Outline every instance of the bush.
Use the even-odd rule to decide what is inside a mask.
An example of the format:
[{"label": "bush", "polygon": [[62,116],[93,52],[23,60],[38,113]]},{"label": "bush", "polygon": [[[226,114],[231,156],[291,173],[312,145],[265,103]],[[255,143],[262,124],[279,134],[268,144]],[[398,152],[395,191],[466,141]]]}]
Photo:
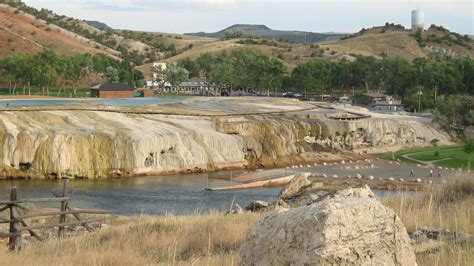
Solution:
[{"label": "bush", "polygon": [[439,157],[440,153],[439,151],[435,151],[434,154],[435,157]]}]

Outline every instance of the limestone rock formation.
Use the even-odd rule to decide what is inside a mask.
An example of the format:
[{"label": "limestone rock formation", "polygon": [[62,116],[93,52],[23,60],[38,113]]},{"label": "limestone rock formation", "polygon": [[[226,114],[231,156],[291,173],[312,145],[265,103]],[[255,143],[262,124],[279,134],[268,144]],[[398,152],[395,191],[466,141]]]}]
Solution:
[{"label": "limestone rock formation", "polygon": [[[351,150],[402,145],[423,145],[435,138],[440,139],[442,144],[447,141],[447,137],[429,125],[418,121],[389,119],[366,119],[359,121],[338,121],[319,116],[311,116],[290,114],[240,115],[216,117],[208,116],[116,113],[99,111],[52,111],[31,112],[13,111],[4,111],[0,116],[0,172],[15,178],[15,171],[22,171],[17,176],[46,177],[107,177],[113,175],[123,176],[212,170],[233,167],[243,167],[247,165],[272,165],[293,163],[317,158],[323,152],[338,150]],[[204,99],[202,105],[213,103]],[[247,108],[241,104],[238,108]]]},{"label": "limestone rock formation", "polygon": [[308,206],[292,209],[285,212],[270,214],[251,227],[240,251],[242,265],[363,265],[416,265],[415,255],[404,225],[393,211],[380,203],[370,189],[366,188],[348,189],[337,192],[333,197],[325,199]]}]

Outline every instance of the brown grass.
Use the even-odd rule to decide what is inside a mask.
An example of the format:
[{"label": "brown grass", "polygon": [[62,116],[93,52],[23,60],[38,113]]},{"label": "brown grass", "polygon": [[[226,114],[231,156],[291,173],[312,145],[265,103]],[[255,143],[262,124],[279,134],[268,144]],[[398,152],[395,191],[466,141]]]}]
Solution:
[{"label": "brown grass", "polygon": [[[413,231],[422,226],[432,227],[454,231],[462,231],[469,234],[474,234],[474,180],[471,178],[455,178],[450,180],[447,184],[435,187],[424,193],[413,196],[402,196],[384,199],[382,203],[394,209],[400,217],[409,231]],[[452,243],[443,248],[440,252],[416,255],[419,265],[474,265],[474,248],[471,243],[461,245]]]},{"label": "brown grass", "polygon": [[200,216],[176,216],[123,218],[113,221],[107,229],[103,229],[94,234],[87,234],[59,241],[53,240],[38,244],[31,244],[27,246],[18,254],[8,252],[5,248],[0,250],[1,265],[119,265],[182,264],[208,265],[212,264],[231,265],[238,262],[238,250],[246,234],[248,227],[261,216],[257,214],[233,215],[212,214]]},{"label": "brown grass", "polygon": [[[214,214],[191,216],[170,216],[154,217],[146,216],[127,218],[119,218],[110,222],[107,227],[94,234],[85,234],[58,241],[54,239],[38,244],[29,243],[20,253],[10,253],[4,248],[0,248],[0,265],[190,265],[234,265],[240,262],[238,251],[250,225],[260,218],[261,214],[246,213],[239,215]],[[453,179],[447,184],[433,188],[426,193],[413,196],[401,196],[383,199],[383,203],[392,208],[400,215],[408,230],[413,230],[422,225],[453,230],[460,230],[474,235],[474,226],[471,218],[474,213],[474,181],[469,179]],[[474,265],[474,249],[471,245],[448,244],[439,253],[417,254],[418,265]]]}]

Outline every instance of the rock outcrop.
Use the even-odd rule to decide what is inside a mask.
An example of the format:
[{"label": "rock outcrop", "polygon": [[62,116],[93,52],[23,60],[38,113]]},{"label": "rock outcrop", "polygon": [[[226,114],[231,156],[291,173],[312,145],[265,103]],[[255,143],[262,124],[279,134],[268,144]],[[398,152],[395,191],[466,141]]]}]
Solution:
[{"label": "rock outcrop", "polygon": [[14,177],[16,171],[22,171],[16,176],[47,177],[67,176],[71,178],[78,177],[97,177],[158,174],[163,173],[201,171],[253,165],[274,165],[313,160],[323,152],[338,150],[350,150],[401,145],[419,145],[428,144],[434,138],[444,141],[447,137],[429,125],[417,121],[381,119],[367,119],[360,121],[338,121],[319,116],[312,116],[289,114],[275,114],[213,117],[209,116],[163,115],[141,115],[95,111],[39,111],[33,112],[5,111],[0,114],[0,173]]},{"label": "rock outcrop", "polygon": [[251,227],[246,240],[241,248],[240,254],[242,261],[242,265],[363,265],[416,265],[415,255],[404,225],[393,211],[380,203],[370,189],[366,187],[357,189],[347,189],[338,192],[333,196],[308,206],[292,209],[285,212],[270,214]]}]

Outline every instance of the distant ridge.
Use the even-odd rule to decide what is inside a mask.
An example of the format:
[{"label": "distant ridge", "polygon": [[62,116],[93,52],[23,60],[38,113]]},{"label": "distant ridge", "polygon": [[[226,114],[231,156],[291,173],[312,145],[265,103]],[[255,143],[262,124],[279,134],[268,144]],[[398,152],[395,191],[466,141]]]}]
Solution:
[{"label": "distant ridge", "polygon": [[112,30],[112,28],[108,26],[108,25],[104,23],[99,21],[95,21],[85,20],[84,22],[90,26],[96,28],[96,29],[105,30]]},{"label": "distant ridge", "polygon": [[185,35],[206,37],[219,38],[224,38],[229,36],[254,37],[266,38],[297,43],[316,43],[332,41],[336,41],[348,35],[344,33],[318,33],[302,31],[294,31],[274,30],[264,25],[242,24],[236,24],[217,32],[211,33],[202,32],[194,33],[185,33]]}]

